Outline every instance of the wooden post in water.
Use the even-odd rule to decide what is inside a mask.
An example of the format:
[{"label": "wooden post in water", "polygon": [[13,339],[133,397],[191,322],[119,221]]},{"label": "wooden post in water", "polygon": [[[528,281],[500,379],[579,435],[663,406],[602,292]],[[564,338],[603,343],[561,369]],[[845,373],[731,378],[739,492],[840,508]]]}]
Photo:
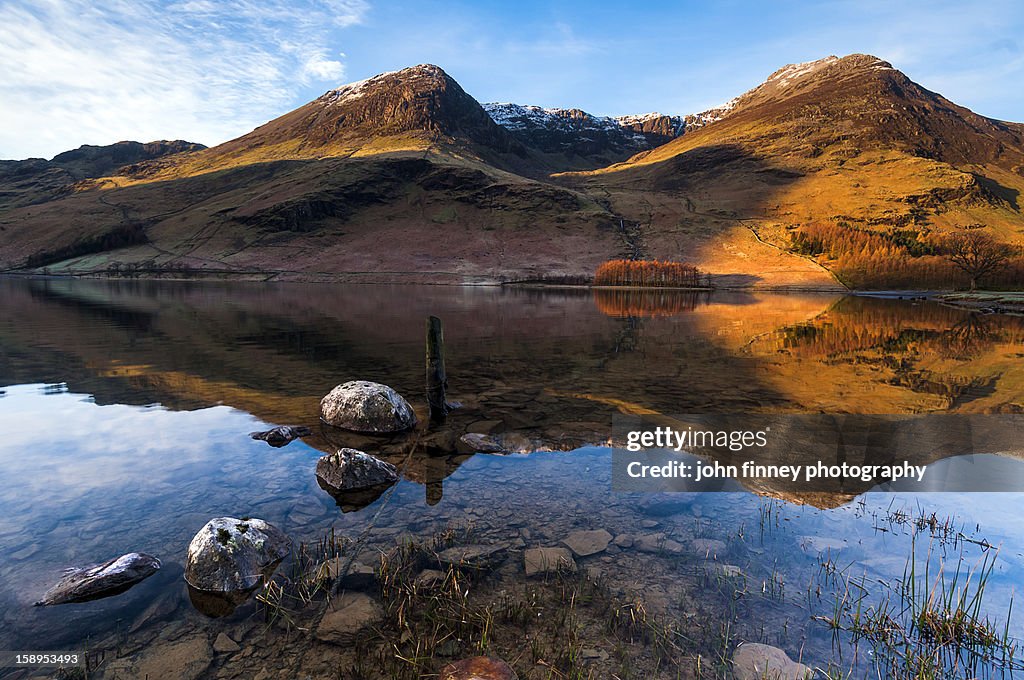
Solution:
[{"label": "wooden post in water", "polygon": [[446,399],[447,380],[444,362],[444,344],[442,324],[441,320],[435,316],[428,316],[426,327],[426,390],[430,416],[431,420],[437,422],[445,420],[448,410]]}]

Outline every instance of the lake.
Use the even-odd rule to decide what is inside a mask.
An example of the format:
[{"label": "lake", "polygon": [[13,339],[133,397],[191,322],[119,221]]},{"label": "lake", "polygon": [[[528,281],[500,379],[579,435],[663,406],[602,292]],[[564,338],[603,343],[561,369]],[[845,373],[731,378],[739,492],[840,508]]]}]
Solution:
[{"label": "lake", "polygon": [[[924,590],[962,592],[977,625],[953,629],[936,677],[1009,677],[1021,663],[1011,641],[1024,635],[1011,595],[1024,580],[1024,471],[1019,419],[1024,407],[1024,317],[973,313],[932,302],[812,293],[640,291],[524,288],[0,279],[0,463],[6,483],[0,490],[0,650],[88,650],[91,677],[237,677],[413,677],[436,672],[445,662],[483,652],[503,657],[523,677],[723,677],[740,642],[768,643],[831,677],[871,677],[910,648],[930,650],[941,630],[904,620]],[[850,447],[849,424],[879,417],[929,425],[882,447],[912,450],[943,480],[981,479],[972,488],[879,487],[873,482],[810,490],[757,480],[720,493],[620,491],[612,487],[615,423],[622,418],[673,419],[682,413],[714,418],[829,418]],[[213,612],[190,594],[182,577],[188,543],[209,518],[260,517],[287,532],[295,547],[268,591],[229,612]],[[445,425],[390,438],[353,435],[319,424],[319,400],[336,385],[355,378],[386,383],[408,398],[425,424],[424,323],[429,314],[444,320],[450,399],[461,403]],[[338,554],[375,567],[380,583],[366,589],[383,603],[385,620],[338,645],[316,636],[325,593],[302,586],[313,566]],[[32,607],[65,568],[97,563],[133,550],[159,556],[163,569],[123,594],[87,603]],[[316,483],[316,459],[345,445],[364,450],[399,466],[402,481],[361,507],[341,506]],[[467,586],[437,592],[403,582],[420,577],[431,552],[458,546],[499,546],[498,560],[465,576]],[[574,570],[526,578],[522,552],[601,531],[609,533],[592,554],[575,553]],[[465,432],[517,438],[537,452],[479,455],[457,440]],[[314,434],[277,450],[247,434],[279,425],[307,425]],[[9,668],[3,677],[51,677]],[[793,434],[811,456],[820,445]],[[223,632],[236,647],[211,647]]]}]

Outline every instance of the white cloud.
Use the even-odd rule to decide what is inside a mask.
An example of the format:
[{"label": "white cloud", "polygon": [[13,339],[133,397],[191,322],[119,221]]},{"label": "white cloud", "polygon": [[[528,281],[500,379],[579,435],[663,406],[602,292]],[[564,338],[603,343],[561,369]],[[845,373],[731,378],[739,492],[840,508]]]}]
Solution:
[{"label": "white cloud", "polygon": [[324,54],[315,54],[308,57],[303,67],[303,73],[307,76],[321,80],[340,79],[344,73],[344,66],[341,61],[328,59]]},{"label": "white cloud", "polygon": [[337,30],[360,22],[369,7],[361,0],[318,0],[253,2],[249,0],[190,0],[168,4],[152,0],[111,0],[101,6],[82,0],[40,0],[0,4],[0,141],[0,159],[51,155],[84,143],[103,144],[125,139],[181,138],[212,144],[242,134],[292,106],[299,87],[321,81],[335,86],[345,75],[339,52],[332,43]]}]

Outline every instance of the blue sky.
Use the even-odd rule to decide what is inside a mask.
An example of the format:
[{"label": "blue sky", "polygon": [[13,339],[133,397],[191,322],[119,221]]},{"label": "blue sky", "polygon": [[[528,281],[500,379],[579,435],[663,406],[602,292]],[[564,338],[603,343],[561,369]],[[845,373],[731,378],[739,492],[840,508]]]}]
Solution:
[{"label": "blue sky", "polygon": [[715,106],[745,91],[785,64],[856,52],[870,53],[892,62],[917,82],[987,116],[1024,122],[1024,4],[1018,0],[967,2],[817,1],[765,3],[724,1],[647,3],[601,2],[390,2],[375,0],[111,0],[98,4],[76,0],[0,0],[0,158],[47,157],[84,143],[105,144],[124,139],[182,138],[211,145],[238,136],[342,83],[427,61],[442,66],[479,100],[582,108],[596,114],[615,115],[653,111],[684,114]]}]

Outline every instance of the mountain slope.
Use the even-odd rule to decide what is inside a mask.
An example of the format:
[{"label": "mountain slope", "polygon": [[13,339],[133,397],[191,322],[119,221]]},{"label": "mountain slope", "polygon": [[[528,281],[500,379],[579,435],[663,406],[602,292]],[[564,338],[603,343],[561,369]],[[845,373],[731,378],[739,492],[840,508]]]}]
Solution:
[{"label": "mountain slope", "polygon": [[0,160],[0,210],[26,204],[48,200],[68,190],[69,186],[77,181],[111,174],[123,166],[177,154],[205,149],[203,145],[180,140],[170,141],[161,140],[147,143],[124,141],[105,146],[86,145],[59,154],[49,161],[38,158],[15,161]]},{"label": "mountain slope", "polygon": [[[590,172],[563,174],[562,179],[573,186],[609,192],[615,212],[645,215],[642,237],[654,256],[687,249],[706,261],[718,247],[713,243],[694,243],[693,230],[716,233],[719,239],[749,231],[760,240],[786,250],[792,246],[792,234],[810,225],[831,225],[845,230],[886,234],[886,238],[910,239],[923,249],[938,235],[956,229],[980,225],[990,227],[1001,239],[1021,244],[1024,218],[1018,198],[1024,187],[1024,136],[1021,125],[984,118],[920,86],[886,62],[865,54],[788,66],[775,72],[761,85],[734,100],[719,120],[627,161]],[[826,255],[817,261],[834,266]]]},{"label": "mountain slope", "polygon": [[481,106],[438,66],[420,65],[393,72],[386,73],[332,90],[303,106],[273,120],[238,138],[190,156],[187,161],[173,164],[141,164],[128,174],[131,179],[155,180],[175,178],[269,161],[288,160],[313,160],[331,157],[360,157],[401,151],[457,153],[501,167],[520,167],[527,150],[505,130],[493,122]]},{"label": "mountain slope", "polygon": [[155,273],[160,272],[313,279],[491,281],[548,275],[586,276],[604,259],[625,254],[611,215],[593,199],[570,189],[519,174],[544,174],[541,153],[529,150],[491,119],[479,104],[437,66],[419,66],[341,87],[232,141],[189,154],[134,164],[112,176],[81,181],[56,201],[0,214],[4,240],[0,261],[5,267],[47,267],[49,272]]}]

